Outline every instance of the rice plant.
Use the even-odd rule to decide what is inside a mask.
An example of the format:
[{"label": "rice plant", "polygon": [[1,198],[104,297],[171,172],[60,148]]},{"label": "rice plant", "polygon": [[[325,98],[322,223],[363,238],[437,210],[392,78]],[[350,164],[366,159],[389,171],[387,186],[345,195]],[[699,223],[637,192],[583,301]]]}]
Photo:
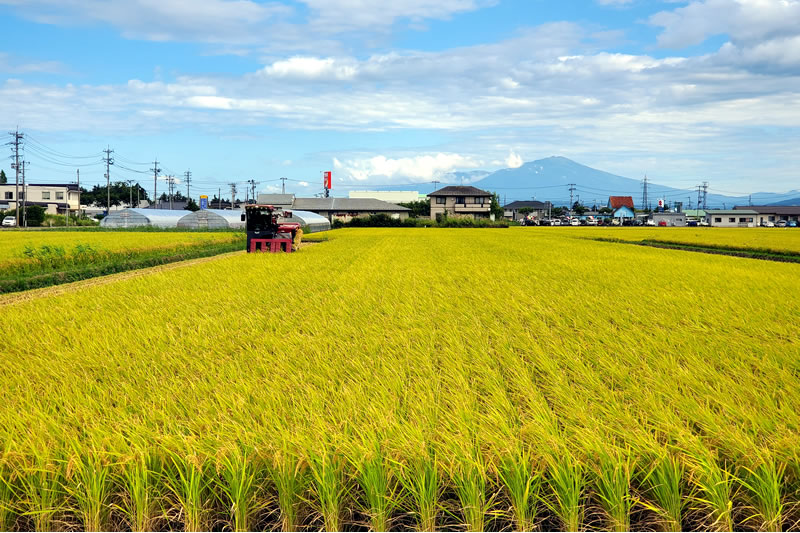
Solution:
[{"label": "rice plant", "polygon": [[0,531],[10,531],[13,527],[16,516],[17,509],[16,508],[18,497],[15,486],[15,471],[9,467],[4,462],[0,462]]},{"label": "rice plant", "polygon": [[324,521],[325,530],[330,532],[341,531],[344,498],[347,488],[345,484],[343,465],[340,459],[327,452],[309,452],[308,461],[312,494],[312,503],[317,509]]},{"label": "rice plant", "polygon": [[280,514],[281,531],[295,532],[298,527],[298,510],[307,486],[307,477],[301,467],[301,463],[291,455],[282,454],[276,458],[274,465],[267,470],[271,481],[277,492],[277,497]]},{"label": "rice plant", "polygon": [[643,505],[657,514],[663,530],[673,532],[682,531],[683,513],[686,504],[683,491],[684,485],[685,467],[680,458],[668,453],[653,460],[651,467],[642,480],[642,484],[648,493]]},{"label": "rice plant", "polygon": [[392,474],[389,461],[379,448],[368,456],[354,462],[357,482],[362,491],[365,502],[365,511],[369,518],[371,531],[389,531],[391,515],[398,505],[397,482]]},{"label": "rice plant", "polygon": [[116,483],[120,491],[120,508],[125,519],[131,530],[143,532],[155,530],[160,513],[160,499],[159,488],[162,482],[161,476],[162,466],[159,456],[136,451],[127,461],[120,462],[115,471]]},{"label": "rice plant", "polygon": [[499,461],[498,476],[508,496],[511,507],[511,511],[515,531],[530,531],[534,529],[536,520],[542,482],[541,472],[534,470],[535,466],[531,455],[526,452],[520,452],[516,454],[504,457]]},{"label": "rice plant", "polygon": [[632,466],[630,457],[613,457],[606,453],[601,453],[598,463],[595,468],[593,486],[601,505],[608,518],[608,529],[616,531],[630,531],[630,515],[633,501],[630,492]]},{"label": "rice plant", "polygon": [[410,511],[417,517],[417,528],[421,531],[434,531],[436,527],[436,520],[439,512],[440,482],[439,466],[434,456],[426,454],[415,458],[405,464],[400,464],[398,469],[402,486],[409,499]]},{"label": "rice plant", "polygon": [[692,474],[692,480],[698,493],[694,498],[695,502],[699,505],[700,511],[706,513],[709,528],[719,531],[733,531],[733,501],[734,475],[727,469],[719,466],[713,458],[706,456],[693,457],[695,464],[695,470]]},{"label": "rice plant", "polygon": [[66,504],[66,495],[63,488],[63,463],[58,464],[41,456],[37,455],[21,474],[19,479],[22,515],[30,519],[35,531],[50,531],[56,528],[56,520]]},{"label": "rice plant", "polygon": [[69,459],[66,469],[65,490],[74,504],[84,529],[88,531],[105,531],[113,529],[110,520],[112,507],[110,501],[113,490],[112,485],[111,468],[108,458],[99,452],[91,451],[84,453],[78,453]]},{"label": "rice plant", "polygon": [[171,450],[168,454],[167,462],[162,473],[165,486],[171,495],[174,503],[174,510],[178,513],[171,518],[182,523],[185,531],[205,531],[209,529],[208,514],[211,509],[209,493],[210,477],[208,470],[209,466],[204,460],[196,455],[185,456]]},{"label": "rice plant", "polygon": [[584,501],[586,484],[587,480],[585,466],[569,453],[551,459],[545,479],[549,493],[544,499],[545,504],[561,521],[565,530],[573,532],[578,531],[583,527],[585,510]]},{"label": "rice plant", "polygon": [[467,457],[459,460],[451,469],[451,479],[460,503],[461,510],[468,531],[484,531],[488,510],[486,469],[478,457]]},{"label": "rice plant", "polygon": [[236,447],[234,450],[223,454],[219,461],[219,479],[216,486],[223,497],[224,503],[230,514],[230,523],[234,532],[252,531],[252,517],[264,506],[258,502],[260,489],[259,469],[252,455]]},{"label": "rice plant", "polygon": [[783,523],[784,509],[784,503],[782,493],[786,464],[776,464],[774,458],[763,459],[753,468],[744,467],[744,474],[739,477],[739,481],[746,491],[746,499],[749,503],[749,507],[753,512],[745,521],[752,521],[757,524],[760,531],[780,531]]}]

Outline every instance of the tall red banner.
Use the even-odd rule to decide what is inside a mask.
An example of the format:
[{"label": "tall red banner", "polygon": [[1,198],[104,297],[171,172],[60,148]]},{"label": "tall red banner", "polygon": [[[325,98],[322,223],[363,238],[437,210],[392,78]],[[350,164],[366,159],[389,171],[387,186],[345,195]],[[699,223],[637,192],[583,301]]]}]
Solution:
[{"label": "tall red banner", "polygon": [[324,179],[324,187],[328,189],[332,189],[332,172],[330,171],[326,171],[323,173]]}]

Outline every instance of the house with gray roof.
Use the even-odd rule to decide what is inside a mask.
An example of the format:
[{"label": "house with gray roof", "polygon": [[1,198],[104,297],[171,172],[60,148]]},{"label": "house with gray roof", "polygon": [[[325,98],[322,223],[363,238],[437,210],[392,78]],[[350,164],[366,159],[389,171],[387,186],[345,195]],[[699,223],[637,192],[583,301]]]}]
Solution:
[{"label": "house with gray roof", "polygon": [[370,198],[331,198],[295,198],[291,208],[316,213],[327,218],[331,221],[338,219],[346,222],[356,217],[378,214],[385,214],[393,218],[405,219],[409,217],[410,209],[384,201]]},{"label": "house with gray roof", "polygon": [[426,195],[430,198],[431,219],[435,219],[438,214],[445,214],[449,216],[461,216],[473,218],[489,218],[492,193],[470,186],[448,186]]},{"label": "house with gray roof", "polygon": [[744,210],[757,212],[757,225],[762,226],[767,224],[767,222],[792,221],[800,221],[800,206],[760,206],[735,206],[733,210],[740,211]]}]

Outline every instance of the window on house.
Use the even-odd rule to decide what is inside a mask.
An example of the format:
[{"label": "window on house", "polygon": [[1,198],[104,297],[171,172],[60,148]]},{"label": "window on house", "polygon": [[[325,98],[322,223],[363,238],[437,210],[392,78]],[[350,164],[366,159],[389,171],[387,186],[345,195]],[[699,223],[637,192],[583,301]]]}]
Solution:
[{"label": "window on house", "polygon": [[768,220],[771,222],[774,222],[775,220],[775,216],[769,216]]},{"label": "window on house", "polygon": [[747,222],[747,218],[745,217],[740,217],[739,220],[740,224],[741,223]]},{"label": "window on house", "polygon": [[51,195],[50,191],[43,191],[42,194],[42,199],[45,200],[49,200],[51,199]]},{"label": "window on house", "polygon": [[19,199],[21,200],[25,199],[25,191],[23,190],[22,189],[19,193]]},{"label": "window on house", "polygon": [[735,223],[736,221],[735,217],[729,217],[729,223]]},{"label": "window on house", "polygon": [[64,193],[62,192],[56,192],[56,199],[59,200],[63,200],[64,198]]},{"label": "window on house", "polygon": [[714,220],[715,223],[721,223],[722,219],[721,217],[715,217]]},{"label": "window on house", "polygon": [[456,204],[465,204],[466,202],[465,197],[456,197]]},{"label": "window on house", "polygon": [[440,205],[442,205],[446,203],[446,198],[441,196],[437,196],[436,199],[436,203]]},{"label": "window on house", "polygon": [[475,197],[474,199],[474,203],[476,204],[483,205],[484,203],[484,198],[482,197]]},{"label": "window on house", "polygon": [[5,191],[4,198],[7,200],[13,199],[13,192],[7,191],[6,193]]}]

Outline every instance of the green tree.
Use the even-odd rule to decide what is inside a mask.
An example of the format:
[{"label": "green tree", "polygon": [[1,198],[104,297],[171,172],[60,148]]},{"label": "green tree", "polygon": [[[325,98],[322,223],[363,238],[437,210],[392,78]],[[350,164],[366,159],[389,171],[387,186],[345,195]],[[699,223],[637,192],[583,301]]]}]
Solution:
[{"label": "green tree", "polygon": [[499,199],[499,195],[495,192],[493,192],[491,197],[490,208],[490,214],[494,215],[496,220],[502,219],[504,215],[504,210],[500,203]]},{"label": "green tree", "polygon": [[573,205],[572,210],[575,214],[579,215],[579,216],[584,214],[586,210],[585,206],[576,201]]},{"label": "green tree", "polygon": [[187,205],[184,208],[184,210],[188,210],[193,212],[196,211],[200,210],[200,208],[193,198],[189,198]]},{"label": "green tree", "polygon": [[5,170],[0,169],[0,184],[7,184],[7,177],[4,171]]},{"label": "green tree", "polygon": [[430,217],[430,199],[426,199],[424,200],[415,201],[411,202],[399,203],[400,206],[405,207],[411,210],[408,216],[417,218],[422,217]]},{"label": "green tree", "polygon": [[523,215],[527,215],[533,212],[534,211],[533,208],[529,207],[523,207],[519,209],[518,208],[517,212]]}]

